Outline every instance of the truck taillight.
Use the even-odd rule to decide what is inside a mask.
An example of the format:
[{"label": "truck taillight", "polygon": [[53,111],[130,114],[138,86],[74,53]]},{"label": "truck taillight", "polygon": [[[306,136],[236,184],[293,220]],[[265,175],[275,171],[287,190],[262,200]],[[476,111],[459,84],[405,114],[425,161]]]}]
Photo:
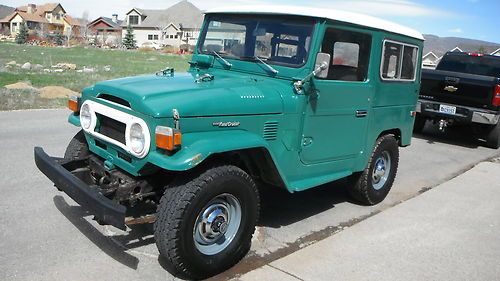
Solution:
[{"label": "truck taillight", "polygon": [[493,98],[492,102],[493,106],[500,106],[500,85],[496,85],[493,96]]}]

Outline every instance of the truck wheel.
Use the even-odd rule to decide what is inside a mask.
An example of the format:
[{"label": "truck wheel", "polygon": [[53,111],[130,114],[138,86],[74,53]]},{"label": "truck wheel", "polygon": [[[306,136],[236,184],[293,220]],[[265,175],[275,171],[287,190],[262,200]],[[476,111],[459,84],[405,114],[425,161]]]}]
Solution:
[{"label": "truck wheel", "polygon": [[490,148],[497,149],[500,147],[500,122],[495,126],[494,126],[492,130],[488,133],[486,140],[486,146]]},{"label": "truck wheel", "polygon": [[190,279],[201,279],[213,276],[231,267],[241,260],[250,249],[252,236],[254,232],[260,208],[259,197],[257,186],[249,175],[239,168],[234,166],[216,166],[188,179],[187,183],[174,184],[166,189],[158,207],[155,225],[155,238],[160,254],[164,256],[179,276]]},{"label": "truck wheel", "polygon": [[417,113],[416,118],[415,116],[415,121],[413,131],[415,133],[420,133],[422,132],[424,128],[426,123],[426,119],[421,116],[421,115]]},{"label": "truck wheel", "polygon": [[68,145],[64,155],[64,159],[68,160],[72,160],[82,158],[89,155],[90,151],[89,153],[88,145],[85,138],[83,130],[80,130],[73,138]]},{"label": "truck wheel", "polygon": [[349,189],[351,196],[358,201],[367,205],[374,205],[383,201],[389,192],[393,184],[398,168],[399,156],[398,143],[394,135],[385,135],[378,139],[369,161],[368,166],[363,172],[357,173],[351,176],[351,183],[353,184]]}]

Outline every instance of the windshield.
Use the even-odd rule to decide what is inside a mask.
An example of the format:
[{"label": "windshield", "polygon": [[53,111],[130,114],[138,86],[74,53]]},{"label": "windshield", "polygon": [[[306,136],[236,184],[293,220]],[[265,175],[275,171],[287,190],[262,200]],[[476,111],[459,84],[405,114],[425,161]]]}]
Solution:
[{"label": "windshield", "polygon": [[269,64],[277,64],[295,66],[302,66],[307,60],[314,23],[312,19],[306,20],[298,18],[284,17],[276,17],[268,18],[260,16],[227,15],[225,16],[220,15],[218,16],[208,16],[208,23],[205,27],[199,46],[199,53],[214,55],[214,52],[223,57],[231,59],[248,60],[256,60],[256,56]]},{"label": "windshield", "polygon": [[439,70],[458,72],[487,76],[500,77],[500,58],[489,56],[476,56],[465,54],[453,54],[444,56],[437,68]]}]

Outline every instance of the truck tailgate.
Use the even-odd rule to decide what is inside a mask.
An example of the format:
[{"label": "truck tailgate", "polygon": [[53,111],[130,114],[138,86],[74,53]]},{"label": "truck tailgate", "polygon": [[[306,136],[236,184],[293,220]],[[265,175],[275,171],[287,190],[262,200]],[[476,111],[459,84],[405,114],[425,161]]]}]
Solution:
[{"label": "truck tailgate", "polygon": [[445,103],[489,109],[497,109],[492,104],[493,95],[495,86],[498,82],[497,78],[493,77],[470,74],[436,70],[423,70],[422,75],[421,91],[420,92],[421,98]]}]

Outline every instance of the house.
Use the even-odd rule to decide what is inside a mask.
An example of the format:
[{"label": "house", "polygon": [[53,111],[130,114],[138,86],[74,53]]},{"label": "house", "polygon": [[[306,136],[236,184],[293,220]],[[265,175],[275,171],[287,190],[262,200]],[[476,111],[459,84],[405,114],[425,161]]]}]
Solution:
[{"label": "house", "polygon": [[68,37],[66,38],[82,39],[86,37],[85,30],[86,24],[82,20],[74,18],[66,14],[63,18],[64,25],[63,34]]},{"label": "house", "polygon": [[153,42],[163,46],[171,46],[176,49],[185,48],[189,45],[191,49],[197,42],[203,19],[203,12],[187,0],[182,0],[169,8],[161,10],[156,10],[133,8],[126,14],[126,18],[122,25],[123,30],[121,35],[124,37],[126,32],[127,26],[131,26],[135,36],[136,43],[139,47],[145,43],[149,42]]},{"label": "house", "polygon": [[88,31],[88,40],[92,43],[98,45],[117,46],[121,44],[122,38],[122,25],[124,21],[118,20],[118,14],[113,14],[111,18],[107,17],[100,17],[91,22],[87,25]]},{"label": "house", "polygon": [[422,57],[422,62],[423,68],[435,68],[437,65],[437,63],[440,58],[435,54],[431,51]]},{"label": "house", "polygon": [[498,56],[500,56],[500,48],[496,50],[491,53],[491,55]]},{"label": "house", "polygon": [[66,15],[65,9],[58,3],[50,3],[41,5],[29,4],[26,6],[17,7],[12,13],[0,20],[0,24],[2,28],[6,28],[10,30],[10,35],[14,36],[17,34],[22,23],[25,23],[31,32],[36,32],[42,36],[46,34],[55,33],[57,32],[62,33],[66,31],[72,31],[80,26],[74,19]]}]

